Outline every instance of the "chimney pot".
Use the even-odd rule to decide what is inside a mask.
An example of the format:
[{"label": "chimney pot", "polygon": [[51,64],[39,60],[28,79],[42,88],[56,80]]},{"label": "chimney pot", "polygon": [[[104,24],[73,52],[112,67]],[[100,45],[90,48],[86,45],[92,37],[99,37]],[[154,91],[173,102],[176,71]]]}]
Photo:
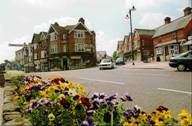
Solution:
[{"label": "chimney pot", "polygon": [[184,16],[186,16],[192,13],[191,10],[192,12],[192,8],[190,7],[186,7],[184,10]]},{"label": "chimney pot", "polygon": [[80,23],[85,24],[85,20],[81,17],[78,22],[82,22]]},{"label": "chimney pot", "polygon": [[165,17],[164,22],[165,20],[165,24],[169,24],[171,22],[171,18],[169,17]]}]

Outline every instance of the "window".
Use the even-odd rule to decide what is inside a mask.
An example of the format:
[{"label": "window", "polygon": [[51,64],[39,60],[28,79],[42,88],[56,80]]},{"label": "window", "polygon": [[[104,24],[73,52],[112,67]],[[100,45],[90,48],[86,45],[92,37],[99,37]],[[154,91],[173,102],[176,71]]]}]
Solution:
[{"label": "window", "polygon": [[163,54],[163,48],[162,47],[158,47],[157,49],[156,47],[156,54],[158,55]]},{"label": "window", "polygon": [[81,43],[77,43],[79,44],[75,44],[75,52],[83,52],[84,50],[84,45]]},{"label": "window", "polygon": [[63,45],[63,52],[66,52],[67,50],[66,45]]},{"label": "window", "polygon": [[77,38],[84,38],[84,31],[77,31],[74,33],[74,37]]},{"label": "window", "polygon": [[37,59],[37,53],[34,54],[34,59]]},{"label": "window", "polygon": [[37,49],[37,44],[35,42],[34,47],[34,49]]},{"label": "window", "polygon": [[52,41],[57,40],[57,36],[55,32],[51,32],[53,33],[50,33],[50,41]]},{"label": "window", "polygon": [[44,50],[42,51],[41,52],[41,58],[45,58],[46,56],[46,51]]},{"label": "window", "polygon": [[63,40],[67,39],[66,38],[66,34],[63,34]]},{"label": "window", "polygon": [[51,45],[50,50],[51,55],[52,54],[57,53],[57,45]]},{"label": "window", "polygon": [[173,32],[172,35],[172,39],[176,39],[176,32]]}]

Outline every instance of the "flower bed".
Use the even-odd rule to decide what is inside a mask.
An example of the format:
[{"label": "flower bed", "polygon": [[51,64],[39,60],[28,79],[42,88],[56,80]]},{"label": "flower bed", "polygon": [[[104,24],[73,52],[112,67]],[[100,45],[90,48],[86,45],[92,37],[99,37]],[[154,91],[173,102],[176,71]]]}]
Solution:
[{"label": "flower bed", "polygon": [[192,121],[191,116],[187,111],[183,110],[178,115],[177,119],[173,118],[171,111],[167,108],[163,106],[159,106],[155,111],[151,113],[147,113],[141,110],[140,107],[136,106],[132,109],[126,109],[123,105],[127,102],[131,102],[134,100],[127,94],[120,97],[116,94],[108,96],[103,93],[95,93],[90,97],[88,97],[82,85],[67,81],[63,78],[55,78],[47,80],[43,80],[38,76],[27,76],[29,77],[24,77],[20,84],[17,84],[17,90],[16,88],[17,95],[15,98],[22,111],[31,122],[35,126],[97,126],[117,126],[121,125],[126,126],[163,126],[167,125],[172,126],[178,125],[185,126],[192,125]]}]

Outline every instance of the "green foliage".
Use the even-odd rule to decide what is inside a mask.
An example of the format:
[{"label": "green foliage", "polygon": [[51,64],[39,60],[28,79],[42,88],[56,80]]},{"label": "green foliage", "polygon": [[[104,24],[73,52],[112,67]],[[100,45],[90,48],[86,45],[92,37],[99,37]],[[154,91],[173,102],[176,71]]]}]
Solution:
[{"label": "green foliage", "polygon": [[117,51],[114,51],[112,57],[114,62],[118,57],[117,54]]}]

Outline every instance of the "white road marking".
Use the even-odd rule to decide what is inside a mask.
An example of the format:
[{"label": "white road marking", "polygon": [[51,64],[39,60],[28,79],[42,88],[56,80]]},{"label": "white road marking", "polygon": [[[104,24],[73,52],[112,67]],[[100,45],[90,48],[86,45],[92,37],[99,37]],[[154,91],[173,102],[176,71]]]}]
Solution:
[{"label": "white road marking", "polygon": [[158,88],[158,90],[166,91],[173,92],[181,93],[188,94],[192,95],[192,92],[184,91],[171,89],[162,88]]},{"label": "white road marking", "polygon": [[111,83],[119,85],[124,85],[124,82],[118,82],[114,81],[102,80],[95,79],[83,78],[79,78],[83,80],[94,81],[100,82]]}]

